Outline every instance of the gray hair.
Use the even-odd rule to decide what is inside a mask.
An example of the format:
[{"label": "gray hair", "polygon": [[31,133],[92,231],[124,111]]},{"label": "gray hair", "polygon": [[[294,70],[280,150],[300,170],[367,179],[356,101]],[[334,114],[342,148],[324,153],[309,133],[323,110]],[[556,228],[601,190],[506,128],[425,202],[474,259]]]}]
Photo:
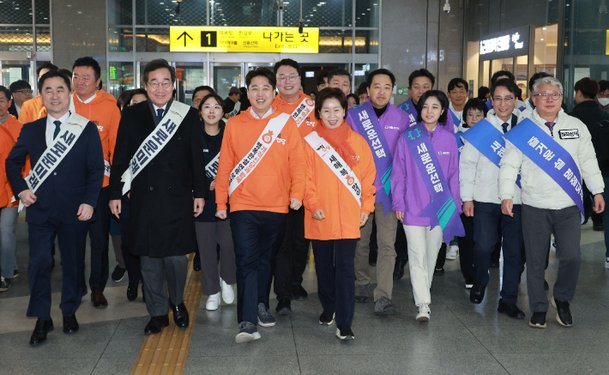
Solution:
[{"label": "gray hair", "polygon": [[563,92],[563,88],[562,84],[557,78],[553,77],[544,77],[537,79],[534,83],[532,88],[534,93],[537,93],[538,91],[539,86],[546,84],[557,86],[562,96]]}]

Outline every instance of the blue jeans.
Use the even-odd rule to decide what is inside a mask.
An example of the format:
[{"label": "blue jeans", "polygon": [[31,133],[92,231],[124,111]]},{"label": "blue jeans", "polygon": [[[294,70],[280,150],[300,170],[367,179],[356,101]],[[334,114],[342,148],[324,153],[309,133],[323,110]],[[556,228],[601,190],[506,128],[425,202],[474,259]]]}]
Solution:
[{"label": "blue jeans", "polygon": [[[606,257],[609,258],[609,207],[606,206],[602,215],[603,215],[604,238],[605,242],[606,250]],[[609,176],[603,176],[605,187],[603,194],[604,199],[606,205],[609,201]]]},{"label": "blue jeans", "polygon": [[1,276],[5,278],[12,278],[14,272],[17,268],[16,259],[16,236],[15,231],[18,214],[18,207],[5,207],[0,209],[0,266]]},{"label": "blue jeans", "polygon": [[519,283],[523,265],[522,255],[523,247],[521,216],[521,205],[513,205],[513,212],[514,216],[510,217],[502,214],[500,204],[474,202],[474,262],[475,282],[476,286],[486,287],[489,280],[488,272],[491,255],[500,236],[498,232],[499,224],[501,225],[502,249],[504,258],[503,271],[503,278],[501,294],[504,303],[516,303]]},{"label": "blue jeans", "polygon": [[230,222],[233,239],[236,262],[237,290],[237,306],[238,322],[246,321],[257,325],[257,305],[263,302],[268,309],[269,303],[269,291],[271,275],[272,254],[281,239],[279,234],[283,233],[287,214],[276,213],[265,211],[257,211],[246,210],[231,212]]}]

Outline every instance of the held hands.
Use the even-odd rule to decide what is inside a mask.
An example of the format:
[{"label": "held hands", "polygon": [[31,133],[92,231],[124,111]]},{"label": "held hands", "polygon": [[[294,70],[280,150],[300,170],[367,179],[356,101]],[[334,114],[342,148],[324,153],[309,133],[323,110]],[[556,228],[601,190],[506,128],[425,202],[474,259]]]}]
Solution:
[{"label": "held hands", "polygon": [[405,212],[399,211],[395,211],[396,218],[401,222],[403,222],[405,214],[403,213]]},{"label": "held hands", "polygon": [[473,217],[474,215],[474,206],[473,201],[465,201],[467,202],[463,202],[463,206],[462,208],[463,214],[467,217]]},{"label": "held hands", "polygon": [[78,220],[81,221],[89,221],[92,217],[94,210],[92,206],[85,203],[82,203],[79,207],[77,214]]},{"label": "held hands", "polygon": [[324,220],[325,218],[325,214],[323,210],[324,209],[316,209],[318,210],[314,211],[312,215],[313,219],[318,220]]},{"label": "held hands", "polygon": [[296,198],[290,198],[290,208],[293,210],[298,210],[302,206],[302,202]]},{"label": "held hands", "polygon": [[501,203],[501,210],[502,214],[512,217],[514,216],[513,213],[513,200],[511,199],[503,199]]},{"label": "held hands", "polygon": [[605,209],[605,202],[602,194],[603,193],[594,195],[594,204],[593,211],[598,214],[602,213]]},{"label": "held hands", "polygon": [[218,218],[222,220],[225,220],[227,217],[227,210],[217,210],[215,216]]},{"label": "held hands", "polygon": [[21,201],[25,207],[28,207],[36,202],[37,198],[36,195],[30,190],[28,189],[23,191],[18,195]]},{"label": "held hands", "polygon": [[366,223],[369,217],[369,213],[365,212],[361,212],[360,215],[360,227],[363,227]]},{"label": "held hands", "polygon": [[205,203],[203,198],[194,198],[193,205],[194,218],[195,217],[197,217],[203,212],[204,204]]}]

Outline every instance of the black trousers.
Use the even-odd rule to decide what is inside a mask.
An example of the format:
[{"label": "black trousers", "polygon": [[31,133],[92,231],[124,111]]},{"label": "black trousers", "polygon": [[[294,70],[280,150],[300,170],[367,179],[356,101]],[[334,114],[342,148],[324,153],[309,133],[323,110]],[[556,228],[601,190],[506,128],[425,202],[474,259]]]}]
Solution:
[{"label": "black trousers", "polygon": [[474,282],[474,258],[473,249],[474,245],[473,236],[473,217],[467,217],[461,213],[461,218],[465,233],[465,237],[458,237],[459,252],[460,268],[465,281],[470,282]]},{"label": "black trousers", "polygon": [[132,254],[131,249],[132,242],[131,233],[129,232],[130,208],[129,198],[123,197],[121,201],[120,229],[121,233],[121,249],[125,262],[125,266],[128,273],[129,284],[138,284],[142,280],[141,271],[140,257]]},{"label": "black trousers", "polygon": [[91,222],[89,229],[90,245],[91,251],[90,256],[91,262],[90,269],[89,285],[92,290],[96,290],[103,291],[107,282],[109,274],[109,261],[108,257],[109,247],[109,230],[110,220],[109,197],[109,186],[101,189],[95,210],[95,220]]}]

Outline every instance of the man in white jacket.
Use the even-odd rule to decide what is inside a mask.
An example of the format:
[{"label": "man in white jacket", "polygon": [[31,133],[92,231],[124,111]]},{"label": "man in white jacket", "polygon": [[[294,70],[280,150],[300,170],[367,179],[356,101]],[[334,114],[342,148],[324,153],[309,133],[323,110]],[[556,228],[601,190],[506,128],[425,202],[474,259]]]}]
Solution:
[{"label": "man in white jacket", "polygon": [[[548,139],[548,145],[541,144],[536,136],[531,136],[527,144],[518,147],[508,140],[500,169],[500,193],[502,201],[502,213],[513,216],[513,202],[516,187],[515,182],[520,171],[522,191],[522,223],[527,269],[527,285],[530,311],[533,313],[528,325],[535,328],[545,328],[548,302],[544,289],[544,272],[550,234],[554,235],[557,245],[558,273],[553,292],[554,300],[557,310],[556,321],[563,326],[570,327],[573,323],[569,305],[575,293],[580,265],[580,240],[581,236],[580,221],[581,199],[573,199],[573,191],[581,191],[582,180],[577,177],[580,171],[584,181],[594,196],[594,211],[599,213],[604,210],[605,204],[602,194],[604,185],[588,130],[582,122],[560,110],[563,93],[562,84],[556,78],[546,77],[536,81],[533,87],[533,101],[536,107],[530,118],[541,131],[535,133]],[[525,155],[523,151],[538,150],[539,146],[548,146],[542,157],[554,164],[543,170],[536,162],[543,162],[531,153],[532,159]],[[536,129],[523,126],[524,122],[519,125],[519,130],[526,129],[533,133]],[[560,175],[554,179],[549,175],[556,172],[550,168],[559,169]],[[568,157],[563,160],[553,156],[561,152]],[[570,179],[565,185],[563,178],[568,175]],[[575,164],[567,168],[571,158]]]}]

